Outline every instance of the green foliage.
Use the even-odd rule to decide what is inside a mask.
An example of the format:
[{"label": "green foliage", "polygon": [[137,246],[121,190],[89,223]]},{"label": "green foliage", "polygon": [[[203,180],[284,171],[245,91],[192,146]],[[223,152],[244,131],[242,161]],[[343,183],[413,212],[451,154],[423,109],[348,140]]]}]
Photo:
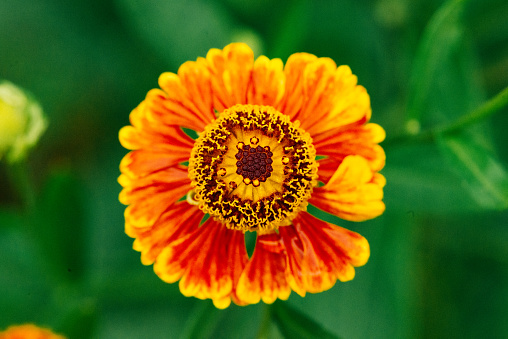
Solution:
[{"label": "green foliage", "polygon": [[490,151],[476,142],[470,135],[463,134],[451,136],[446,135],[441,138],[439,144],[451,166],[463,177],[465,185],[472,196],[479,205],[485,208],[496,209],[508,209],[508,175],[506,171],[503,167]]},{"label": "green foliage", "polygon": [[320,325],[311,319],[306,315],[292,308],[288,304],[281,302],[277,302],[272,309],[274,319],[280,329],[281,333],[287,338],[303,339],[318,338],[333,339],[338,337],[329,332]]},{"label": "green foliage", "polygon": [[[12,165],[0,163],[0,330],[14,323],[32,322],[52,328],[73,338],[305,338],[508,337],[508,255],[506,246],[508,218],[508,101],[508,3],[503,0],[397,0],[247,1],[233,0],[139,1],[131,0],[69,2],[24,0],[0,3],[0,77],[29,90],[42,105],[50,126],[25,161]],[[128,123],[128,113],[139,103],[163,71],[176,72],[181,63],[206,55],[207,50],[240,39],[250,42],[256,54],[285,60],[290,54],[302,51],[333,58],[339,64],[348,64],[371,95],[374,121],[386,129],[385,199],[387,210],[382,217],[363,223],[346,222],[310,207],[309,211],[323,219],[359,232],[369,240],[372,254],[368,265],[357,269],[353,282],[338,283],[331,290],[302,298],[293,293],[287,302],[216,310],[210,302],[182,296],[176,284],[166,284],[156,277],[151,267],[143,267],[123,229],[123,207],[118,201],[118,165],[126,151],[118,143],[118,130]],[[248,247],[251,254],[255,236],[250,234]]]}]

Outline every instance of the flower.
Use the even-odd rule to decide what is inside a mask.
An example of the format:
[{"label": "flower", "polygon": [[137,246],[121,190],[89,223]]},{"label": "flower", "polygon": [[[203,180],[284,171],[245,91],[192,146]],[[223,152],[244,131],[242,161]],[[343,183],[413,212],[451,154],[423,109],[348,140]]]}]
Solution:
[{"label": "flower", "polygon": [[40,137],[47,127],[47,123],[40,106],[28,95],[10,82],[2,81],[0,84],[0,121],[3,121],[0,125],[0,160],[6,154],[8,162],[15,162],[24,158],[28,150],[35,145]]},{"label": "flower", "polygon": [[[385,209],[382,199],[385,179],[378,171],[384,167],[385,155],[379,144],[385,137],[384,131],[378,124],[368,123],[371,113],[369,96],[347,65],[337,67],[333,60],[304,53],[292,54],[284,67],[280,59],[254,58],[252,50],[245,44],[233,43],[220,50],[211,48],[206,57],[184,63],[176,73],[163,73],[159,79],[160,89],[153,89],[130,115],[131,125],[121,128],[119,135],[122,145],[131,151],[121,161],[119,182],[123,187],[119,199],[125,206],[125,232],[134,239],[133,248],[141,253],[141,262],[146,265],[154,264],[154,272],[167,283],[178,282],[183,295],[212,300],[217,308],[227,308],[232,301],[239,305],[288,299],[291,289],[302,296],[330,289],[337,280],[346,281],[354,278],[354,267],[366,264],[370,254],[368,241],[358,234],[321,220],[306,212],[308,203],[347,220],[360,221],[379,216]],[[247,255],[244,233],[248,231],[258,233],[252,256]],[[188,130],[195,130],[200,136],[193,141]]]},{"label": "flower", "polygon": [[38,327],[32,324],[25,324],[23,325],[19,325],[11,326],[4,331],[0,332],[0,339],[65,339],[65,337],[57,334],[55,334],[48,329]]}]

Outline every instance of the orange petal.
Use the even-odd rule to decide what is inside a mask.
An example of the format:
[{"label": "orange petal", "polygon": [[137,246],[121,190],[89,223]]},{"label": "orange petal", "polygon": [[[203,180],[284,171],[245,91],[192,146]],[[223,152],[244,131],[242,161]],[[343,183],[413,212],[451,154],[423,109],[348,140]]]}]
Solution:
[{"label": "orange petal", "polygon": [[210,74],[205,61],[203,58],[198,58],[197,62],[191,61],[186,62],[179,67],[178,74],[168,72],[162,74],[159,78],[159,84],[161,88],[165,90],[167,99],[170,103],[165,104],[166,109],[176,105],[180,105],[186,110],[174,110],[183,118],[198,120],[200,125],[206,125],[216,118],[213,109],[213,101]]},{"label": "orange petal", "polygon": [[252,79],[248,91],[248,104],[264,105],[268,105],[275,107],[283,97],[285,88],[285,76],[283,72],[283,62],[279,59],[273,59],[271,60],[264,56],[261,56],[256,59],[252,73]]},{"label": "orange petal", "polygon": [[141,252],[141,260],[144,265],[149,265],[153,263],[162,251],[172,243],[185,236],[197,229],[202,218],[203,214],[197,206],[189,205],[187,202],[183,201],[166,207],[166,209],[152,225],[145,227],[137,227],[129,224],[128,220],[126,220],[126,233],[130,236],[136,238],[133,247],[136,250]]},{"label": "orange petal", "polygon": [[315,293],[324,291],[332,287],[337,280],[346,281],[353,279],[355,274],[353,266],[362,266],[367,262],[370,252],[367,240],[359,234],[323,221],[305,212],[301,212],[293,221],[293,225],[279,228],[279,231],[287,252],[287,279],[292,289],[303,297],[306,292]]},{"label": "orange petal", "polygon": [[285,260],[286,255],[282,244],[278,234],[267,234],[258,236],[255,249],[252,257],[246,266],[240,277],[237,287],[237,295],[240,300],[248,304],[253,304],[257,303],[261,300],[268,304],[273,303],[276,299],[287,300],[291,291],[285,276],[285,271],[286,267]]},{"label": "orange petal", "polygon": [[291,120],[295,120],[296,115],[298,114],[302,107],[304,98],[303,95],[303,83],[302,79],[304,71],[307,65],[317,60],[317,57],[311,54],[305,53],[295,53],[289,57],[284,68],[284,72],[286,79],[284,96],[282,100],[276,108],[283,113],[290,116]]},{"label": "orange petal", "polygon": [[193,232],[166,248],[157,259],[154,265],[154,271],[162,280],[171,283],[181,279],[179,284],[182,295],[193,296],[202,299],[211,298],[217,308],[225,308],[229,306],[236,282],[248,259],[245,247],[244,236],[242,232],[228,229],[218,222],[210,219]]},{"label": "orange petal", "polygon": [[121,172],[131,177],[142,177],[147,175],[176,165],[189,159],[193,144],[193,140],[188,137],[178,126],[170,126],[150,120],[146,102],[142,102],[137,108],[133,110],[130,116],[132,126],[126,126],[121,129],[119,134],[119,138],[123,146],[134,151],[127,154],[122,160],[120,166]]},{"label": "orange petal", "polygon": [[333,175],[337,169],[339,167],[340,163],[339,161],[333,158],[326,158],[318,160],[318,180],[326,184],[330,179]]},{"label": "orange petal", "polygon": [[0,331],[0,339],[66,339],[63,335],[53,333],[50,329],[42,328],[37,326],[33,324],[24,324],[22,325],[14,325],[10,326],[4,331]]},{"label": "orange petal", "polygon": [[130,177],[137,178],[143,177],[149,174],[165,170],[189,159],[189,155],[180,153],[177,150],[173,153],[166,151],[136,150],[125,155],[120,164],[120,171]]},{"label": "orange petal", "polygon": [[232,107],[236,104],[247,104],[247,92],[251,78],[254,61],[253,51],[245,43],[233,43],[226,46],[223,50],[215,49],[211,49],[207,54],[206,59],[211,76],[211,80],[214,99],[214,106],[217,111],[221,112],[226,108]]},{"label": "orange petal", "polygon": [[350,67],[343,65],[337,68],[333,60],[326,58],[319,58],[305,67],[302,78],[303,90],[303,102],[301,111],[294,118],[300,120],[304,129],[311,134],[312,137],[327,130],[355,123],[359,121],[366,122],[370,117],[370,99],[365,89],[361,86],[357,86],[357,77],[351,73]]},{"label": "orange petal", "polygon": [[125,218],[127,224],[139,227],[144,227],[152,225],[159,217],[164,210],[186,194],[190,189],[190,180],[188,177],[187,167],[183,166],[177,166],[140,178],[132,178],[127,175],[123,174],[118,179],[119,183],[124,187],[119,196],[120,202],[126,205],[129,205],[125,211]]},{"label": "orange petal", "polygon": [[313,143],[316,149],[316,153],[320,155],[324,155],[332,157],[339,163],[348,155],[360,155],[368,161],[370,168],[374,171],[380,171],[384,166],[386,157],[383,149],[377,144],[385,139],[385,131],[381,126],[371,123],[365,125],[355,126],[347,128],[337,128],[320,134],[313,137]]},{"label": "orange petal", "polygon": [[210,121],[201,115],[196,113],[197,109],[187,107],[184,102],[185,89],[182,84],[180,78],[175,73],[163,73],[159,78],[159,84],[167,92],[157,89],[153,89],[148,92],[145,101],[149,119],[162,126],[183,126],[201,132]]},{"label": "orange petal", "polygon": [[144,101],[130,113],[130,121],[132,126],[126,126],[121,129],[119,133],[119,138],[122,145],[126,148],[132,150],[136,150],[144,148],[149,148],[155,150],[166,150],[176,151],[180,153],[190,153],[194,143],[178,126],[171,126],[151,119],[152,114],[147,107],[147,102]]},{"label": "orange petal", "polygon": [[347,156],[324,187],[316,187],[309,202],[315,206],[325,211],[338,216],[346,220],[357,221],[361,221],[373,218],[382,214],[386,208],[382,201],[384,181],[380,178],[381,174],[374,175],[368,165],[367,161],[362,156]]},{"label": "orange petal", "polygon": [[311,134],[310,127],[320,120],[324,120],[331,109],[333,97],[330,92],[333,86],[333,75],[336,69],[336,65],[334,61],[328,58],[319,58],[307,65],[303,71],[302,82],[302,93],[304,98],[302,108],[298,115],[294,118],[302,121],[302,127]]}]

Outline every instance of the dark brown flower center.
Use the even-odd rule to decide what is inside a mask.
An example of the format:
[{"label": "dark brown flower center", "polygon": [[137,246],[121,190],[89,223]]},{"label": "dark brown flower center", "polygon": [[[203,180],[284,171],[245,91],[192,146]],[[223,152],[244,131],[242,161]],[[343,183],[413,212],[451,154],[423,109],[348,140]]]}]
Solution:
[{"label": "dark brown flower center", "polygon": [[272,156],[273,154],[270,150],[269,146],[261,147],[263,146],[255,146],[256,140],[258,138],[252,138],[251,142],[251,146],[245,144],[241,141],[237,145],[238,152],[235,156],[237,160],[236,164],[237,168],[236,173],[242,176],[246,185],[251,183],[255,186],[259,186],[260,182],[265,182],[267,178],[271,175],[273,169],[271,165],[273,163]]}]

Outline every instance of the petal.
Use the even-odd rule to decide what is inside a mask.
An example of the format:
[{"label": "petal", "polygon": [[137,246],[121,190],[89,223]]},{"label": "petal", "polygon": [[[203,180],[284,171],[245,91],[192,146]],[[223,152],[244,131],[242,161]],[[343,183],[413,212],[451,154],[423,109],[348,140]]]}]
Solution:
[{"label": "petal", "polygon": [[193,146],[193,140],[188,137],[178,126],[170,126],[150,119],[150,112],[147,108],[147,102],[142,102],[137,108],[133,110],[130,116],[132,126],[126,126],[121,129],[119,134],[119,138],[123,146],[134,151],[127,154],[122,160],[120,164],[120,169],[122,173],[126,174],[130,177],[142,177],[158,171],[166,169],[188,160]]},{"label": "petal", "polygon": [[[159,78],[159,85],[165,90],[153,89],[148,92],[145,100],[149,118],[153,121],[161,125],[170,126],[181,126],[192,129],[196,131],[202,131],[210,121],[197,113],[198,111],[193,107],[187,107],[185,100],[185,89],[182,84],[181,79],[175,73],[163,73]],[[191,104],[187,102],[188,106],[192,106]]]},{"label": "petal", "polygon": [[164,210],[186,194],[190,189],[190,180],[188,177],[187,167],[183,166],[177,166],[140,178],[133,178],[123,174],[118,179],[119,183],[124,187],[119,196],[120,202],[128,206],[125,211],[126,224],[142,227],[150,226],[156,221]]},{"label": "petal", "polygon": [[332,86],[333,78],[333,74],[336,69],[336,65],[334,61],[328,58],[319,58],[307,65],[304,70],[301,81],[302,85],[303,104],[301,109],[295,118],[301,121],[303,128],[310,133],[310,127],[319,120],[324,119],[331,109],[331,103],[332,97],[329,92]]},{"label": "petal", "polygon": [[275,59],[271,60],[264,56],[261,56],[256,59],[252,73],[252,80],[249,87],[248,94],[248,104],[265,105],[269,105],[275,107],[283,97],[285,89],[285,76],[283,72],[283,64],[281,59]]},{"label": "petal", "polygon": [[28,324],[17,325],[13,325],[9,326],[6,330],[0,332],[0,339],[67,339],[62,335],[53,333],[50,329],[39,327],[33,324],[27,323]]},{"label": "petal", "polygon": [[165,170],[169,168],[177,165],[181,162],[188,160],[190,157],[185,155],[176,153],[172,154],[166,151],[135,150],[129,153],[121,160],[120,167],[121,172],[135,178],[140,178],[153,173]]},{"label": "petal", "polygon": [[331,129],[356,123],[360,121],[363,123],[369,119],[371,114],[370,105],[370,99],[365,89],[361,86],[357,86],[357,77],[351,73],[350,67],[344,65],[337,67],[334,61],[328,58],[320,58],[305,66],[302,79],[303,93],[303,101],[301,110],[295,115],[294,119],[300,120],[303,128],[313,136]]},{"label": "petal", "polygon": [[147,108],[147,102],[145,100],[132,111],[129,118],[132,126],[126,126],[121,129],[119,133],[119,138],[122,145],[126,148],[132,150],[136,150],[146,148],[162,151],[171,151],[173,154],[175,150],[179,153],[190,153],[194,143],[178,126],[171,126],[159,121],[153,121],[151,112]]},{"label": "petal", "polygon": [[285,256],[284,248],[279,238],[278,234],[267,234],[258,236],[255,249],[252,257],[248,263],[240,277],[237,287],[237,295],[240,300],[248,304],[253,304],[257,303],[261,300],[268,304],[273,303],[276,299],[287,300],[291,291],[285,276]]},{"label": "petal", "polygon": [[316,149],[316,153],[320,155],[324,155],[332,157],[339,163],[348,155],[360,155],[368,161],[370,168],[374,171],[380,171],[384,166],[386,157],[383,149],[377,144],[385,139],[385,131],[381,126],[371,123],[365,125],[355,126],[348,128],[337,128],[318,135],[313,137],[313,143]]},{"label": "petal", "polygon": [[287,279],[292,289],[303,297],[306,292],[315,293],[324,291],[332,287],[337,280],[346,281],[353,279],[355,274],[353,266],[362,266],[367,262],[370,252],[367,240],[359,234],[323,221],[305,212],[301,212],[293,221],[293,225],[279,228],[279,232],[287,252]]},{"label": "petal", "polygon": [[[213,100],[211,84],[211,76],[206,63],[205,59],[199,57],[197,61],[188,61],[181,65],[177,74],[168,72],[162,74],[159,78],[159,84],[161,88],[165,90],[168,100],[174,104],[178,104],[185,108],[190,114],[183,117],[197,120],[205,125],[215,119],[215,115],[213,109]],[[172,105],[166,107],[173,107]]]},{"label": "petal", "polygon": [[171,283],[181,279],[179,284],[181,293],[187,296],[192,296],[202,299],[210,298],[218,308],[225,308],[229,306],[236,282],[247,261],[247,253],[245,249],[244,236],[242,232],[228,229],[218,222],[210,219],[200,227],[165,249],[157,259],[154,265],[154,271],[162,280]]},{"label": "petal", "polygon": [[207,54],[206,59],[211,76],[211,80],[214,99],[214,106],[217,111],[221,112],[226,108],[232,107],[236,104],[247,104],[247,92],[249,85],[254,62],[254,58],[253,51],[245,43],[233,43],[226,46],[223,50],[215,49],[211,49]]},{"label": "petal", "polygon": [[305,53],[295,53],[289,57],[284,68],[284,72],[286,79],[284,96],[282,100],[276,108],[283,113],[290,116],[292,121],[301,109],[303,102],[303,84],[302,79],[304,71],[307,65],[317,60],[317,57],[311,54]]},{"label": "petal", "polygon": [[361,221],[373,218],[382,214],[386,208],[382,201],[384,181],[380,178],[381,174],[374,175],[368,165],[367,161],[360,156],[347,156],[324,187],[316,187],[309,202],[315,206],[327,212],[338,216],[346,220],[357,221]]},{"label": "petal", "polygon": [[339,166],[341,162],[334,158],[325,158],[323,159],[318,160],[318,180],[326,184],[330,179],[333,175]]},{"label": "petal", "polygon": [[163,250],[181,238],[186,236],[198,228],[200,222],[204,215],[197,206],[190,205],[186,202],[182,201],[167,207],[154,224],[146,227],[137,227],[126,224],[126,233],[130,236],[136,238],[133,247],[136,250],[141,252],[141,260],[144,265],[149,265],[153,263]]}]

